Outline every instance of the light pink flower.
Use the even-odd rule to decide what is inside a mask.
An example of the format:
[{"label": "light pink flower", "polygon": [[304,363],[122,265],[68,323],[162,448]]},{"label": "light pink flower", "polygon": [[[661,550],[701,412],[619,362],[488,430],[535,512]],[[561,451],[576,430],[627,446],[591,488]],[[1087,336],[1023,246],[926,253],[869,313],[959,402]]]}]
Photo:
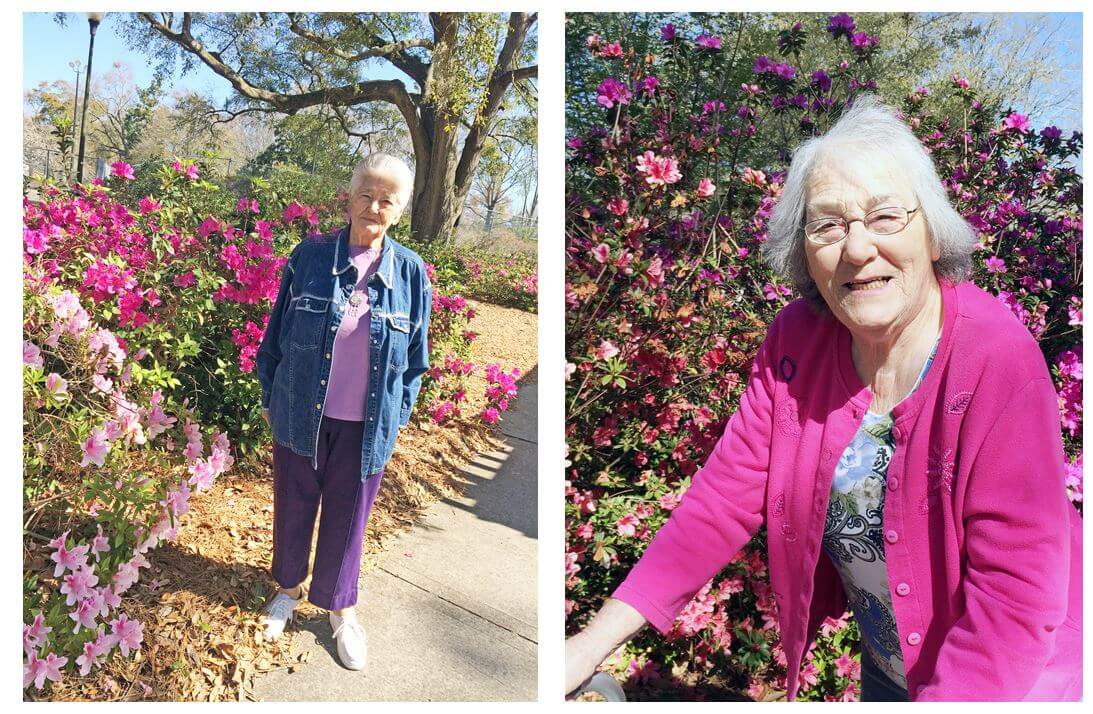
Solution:
[{"label": "light pink flower", "polygon": [[207,461],[203,459],[199,459],[191,463],[190,468],[191,477],[189,479],[189,483],[195,486],[198,493],[210,489],[216,476],[215,471]]},{"label": "light pink flower", "polygon": [[634,536],[636,533],[636,527],[640,522],[638,518],[633,514],[628,514],[620,518],[616,523],[616,530],[619,535],[626,536]]},{"label": "light pink flower", "polygon": [[53,653],[49,653],[44,660],[38,659],[36,655],[32,655],[24,666],[24,674],[23,687],[26,688],[32,681],[37,689],[42,689],[46,679],[56,682],[61,681],[62,675],[60,670],[68,661],[67,657],[59,657]]},{"label": "light pink flower", "polygon": [[97,533],[92,542],[90,549],[90,551],[94,556],[97,562],[99,559],[99,554],[107,552],[110,550],[109,540],[103,533],[101,524],[97,524]]},{"label": "light pink flower", "polygon": [[111,622],[112,633],[117,639],[118,646],[124,656],[128,656],[131,650],[138,650],[143,639],[142,626],[139,621],[129,620],[126,614],[122,613],[119,618]]},{"label": "light pink flower", "polygon": [[126,591],[135,583],[139,580],[139,572],[137,568],[130,563],[126,562],[119,565],[117,571],[113,577],[113,588],[115,593],[120,594]]},{"label": "light pink flower", "polygon": [[23,340],[23,364],[42,369],[44,364],[40,348],[31,341]]},{"label": "light pink flower", "polygon": [[595,356],[599,359],[606,360],[619,354],[618,348],[609,340],[602,340],[600,345],[595,349]]},{"label": "light pink flower", "polygon": [[656,155],[651,151],[645,151],[637,160],[636,165],[639,172],[646,174],[646,182],[652,186],[674,184],[683,177],[679,170],[677,161],[671,157],[661,157]]},{"label": "light pink flower", "polygon": [[607,262],[610,257],[610,247],[605,243],[601,243],[592,249],[592,257],[598,262],[602,264]]},{"label": "light pink flower", "polygon": [[67,394],[67,381],[56,373],[50,373],[45,380],[45,385],[48,392],[55,396],[61,396]]},{"label": "light pink flower", "polygon": [[708,178],[703,178],[700,182],[696,190],[696,194],[700,197],[705,198],[714,194],[716,190],[716,185]]},{"label": "light pink flower", "polygon": [[79,600],[88,596],[92,589],[98,582],[98,577],[90,567],[84,566],[63,577],[62,584],[59,589],[61,593],[66,595],[66,605],[70,606]]},{"label": "light pink flower", "polygon": [[51,627],[45,624],[43,615],[40,611],[35,617],[31,625],[23,625],[23,642],[24,652],[29,656],[40,646],[46,642],[46,635],[53,630]]},{"label": "light pink flower", "polygon": [[69,613],[69,617],[77,623],[72,631],[75,635],[83,627],[90,629],[95,629],[96,625],[96,621],[101,607],[99,598],[93,597],[88,597],[81,600],[76,610]]},{"label": "light pink flower", "polygon": [[49,544],[56,549],[49,559],[57,563],[53,576],[59,578],[66,568],[74,571],[86,565],[88,560],[87,552],[89,547],[85,544],[76,546],[70,552],[66,547],[64,539],[67,532]]},{"label": "light pink flower", "polygon": [[104,465],[106,457],[110,450],[111,446],[110,442],[106,440],[102,431],[96,428],[89,437],[81,446],[83,457],[79,465],[85,467],[93,463],[101,468]]},{"label": "light pink flower", "polygon": [[565,381],[569,381],[576,369],[576,365],[573,363],[567,362],[565,366]]}]

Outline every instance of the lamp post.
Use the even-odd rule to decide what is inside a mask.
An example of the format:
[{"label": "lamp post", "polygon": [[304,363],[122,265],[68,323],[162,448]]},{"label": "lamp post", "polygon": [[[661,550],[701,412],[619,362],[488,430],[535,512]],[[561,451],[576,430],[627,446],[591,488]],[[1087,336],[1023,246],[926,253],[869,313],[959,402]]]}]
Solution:
[{"label": "lamp post", "polygon": [[97,28],[106,13],[86,13],[89,24],[90,37],[88,58],[80,133],[80,138],[77,161],[76,182],[81,183],[83,178],[83,163],[85,147],[85,134],[86,118],[91,76],[94,39]]},{"label": "lamp post", "polygon": [[[77,117],[79,90],[79,72],[81,64],[78,60],[74,60],[68,63],[69,67],[74,70],[75,76],[73,111],[73,122],[72,126],[73,136],[73,141],[75,141],[75,136]],[[68,175],[71,176],[76,172],[74,171]]]}]

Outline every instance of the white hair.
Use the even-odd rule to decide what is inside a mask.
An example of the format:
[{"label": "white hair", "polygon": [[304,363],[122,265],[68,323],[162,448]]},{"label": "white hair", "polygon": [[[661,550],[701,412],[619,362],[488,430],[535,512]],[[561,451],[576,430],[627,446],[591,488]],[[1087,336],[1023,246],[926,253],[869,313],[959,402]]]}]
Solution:
[{"label": "white hair", "polygon": [[412,194],[414,183],[413,173],[406,163],[399,158],[389,154],[381,153],[373,153],[364,157],[355,167],[350,182],[349,188],[350,194],[355,194],[366,174],[371,174],[387,180],[392,180],[397,184],[400,201],[400,208],[405,208],[409,201]]},{"label": "white hair", "polygon": [[800,294],[816,304],[824,304],[815,283],[809,275],[804,245],[805,188],[810,174],[817,166],[819,158],[834,155],[856,158],[856,154],[871,154],[904,171],[917,200],[930,238],[941,256],[934,264],[936,276],[957,282],[967,279],[972,271],[972,255],[978,241],[975,232],[951,204],[930,155],[906,123],[901,120],[895,111],[870,94],[858,96],[826,134],[809,139],[797,147],[785,179],[781,196],[773,210],[768,226],[768,240],[762,247],[763,256],[774,271],[794,284]]}]

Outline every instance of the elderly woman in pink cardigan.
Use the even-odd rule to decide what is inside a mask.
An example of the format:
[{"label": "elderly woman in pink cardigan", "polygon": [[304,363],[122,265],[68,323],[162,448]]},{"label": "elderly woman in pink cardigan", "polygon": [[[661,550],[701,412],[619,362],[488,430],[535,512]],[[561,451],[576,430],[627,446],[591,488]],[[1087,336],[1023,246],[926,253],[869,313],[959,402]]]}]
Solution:
[{"label": "elderly woman in pink cardigan", "polygon": [[1077,700],[1081,694],[1081,517],[1067,499],[1057,397],[1041,350],[1022,324],[993,297],[968,282],[976,236],[949,203],[927,151],[892,111],[865,95],[825,134],[797,148],[769,228],[766,258],[804,295],[778,314],[755,360],[740,407],[682,501],[628,576],[586,628],[566,642],[568,692],[587,679],[606,656],[648,623],[665,633],[688,600],[766,523],[770,575],[786,659],[788,699],[795,699],[801,660],[823,619],[851,610],[862,630],[862,700]]}]

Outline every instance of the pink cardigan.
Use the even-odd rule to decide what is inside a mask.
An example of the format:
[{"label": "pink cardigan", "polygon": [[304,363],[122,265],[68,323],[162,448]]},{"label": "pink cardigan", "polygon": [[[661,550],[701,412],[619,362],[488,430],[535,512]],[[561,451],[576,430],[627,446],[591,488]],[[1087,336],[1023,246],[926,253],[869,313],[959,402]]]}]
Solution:
[{"label": "pink cardigan", "polygon": [[[993,297],[969,283],[943,284],[944,322],[936,359],[919,389],[893,409],[896,450],[889,468],[883,518],[888,576],[911,700],[1076,700],[1081,696],[1081,517],[1065,496],[1064,465],[1057,397],[1041,351],[1026,329]],[[775,320],[757,356],[739,408],[682,501],[613,596],[637,608],[660,632],[666,632],[681,609],[748,541],[765,520],[768,531],[768,565],[788,667],[788,699],[795,699],[802,658],[825,617],[842,615],[847,603],[837,571],[820,547],[833,471],[861,422],[872,396],[852,367],[850,334],[833,316],[820,317],[800,298],[786,307]]]}]

